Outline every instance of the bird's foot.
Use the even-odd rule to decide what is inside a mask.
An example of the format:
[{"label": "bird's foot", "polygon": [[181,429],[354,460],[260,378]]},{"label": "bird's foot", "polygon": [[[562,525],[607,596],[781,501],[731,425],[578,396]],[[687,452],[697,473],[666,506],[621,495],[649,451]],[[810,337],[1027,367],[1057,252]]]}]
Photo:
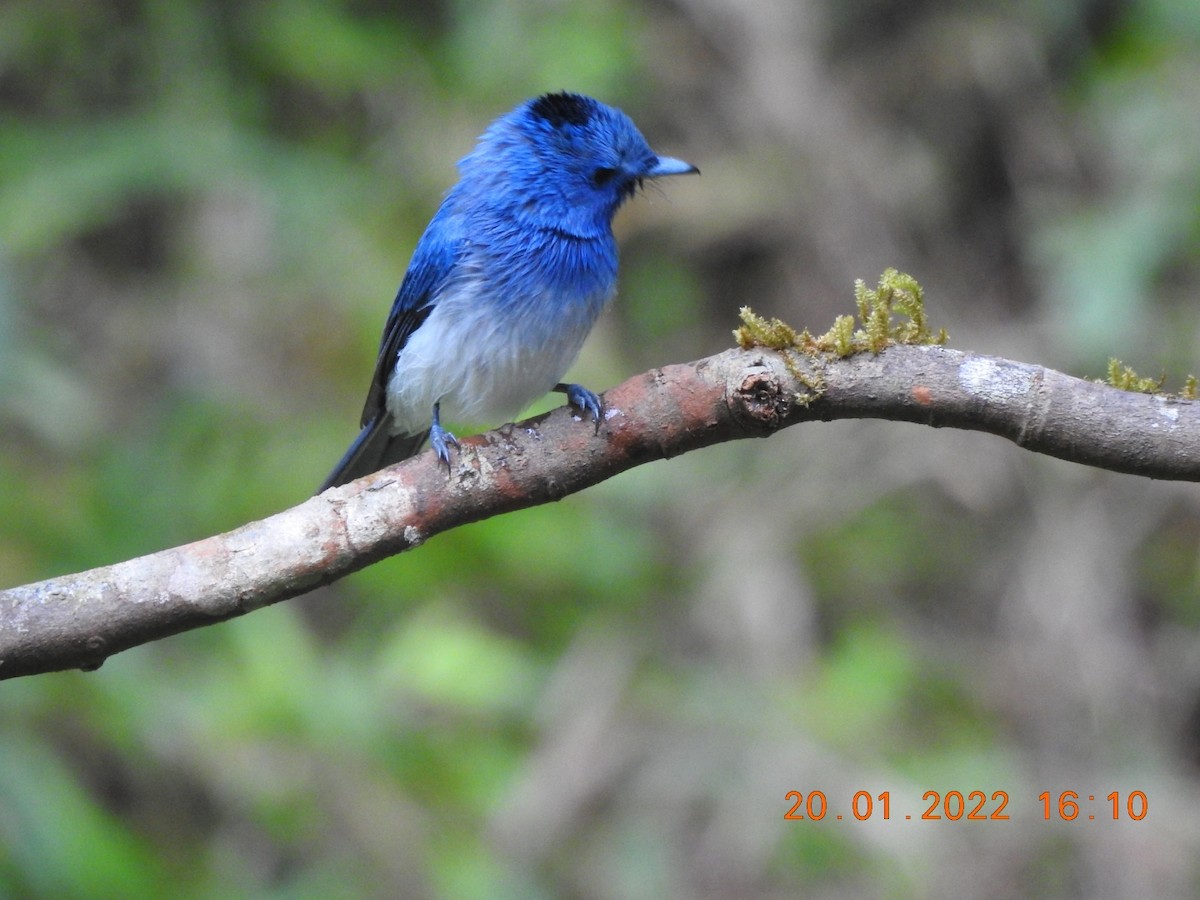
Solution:
[{"label": "bird's foot", "polygon": [[429,433],[429,442],[438,459],[447,466],[448,473],[451,469],[451,455],[449,447],[459,448],[460,444],[456,437],[449,431],[440,425],[440,402],[434,404],[432,421]]},{"label": "bird's foot", "polygon": [[581,411],[585,416],[590,417],[598,429],[602,417],[603,405],[599,396],[581,385],[573,383],[561,383],[554,389],[566,394],[569,403]]},{"label": "bird's foot", "polygon": [[451,465],[451,456],[450,447],[459,448],[459,442],[453,434],[438,424],[434,424],[430,429],[429,442],[437,457],[450,471]]}]

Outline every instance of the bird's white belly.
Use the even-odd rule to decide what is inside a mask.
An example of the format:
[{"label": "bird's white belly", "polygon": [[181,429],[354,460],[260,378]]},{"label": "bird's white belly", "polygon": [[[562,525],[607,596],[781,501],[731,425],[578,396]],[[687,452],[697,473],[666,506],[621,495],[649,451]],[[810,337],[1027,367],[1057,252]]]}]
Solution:
[{"label": "bird's white belly", "polygon": [[559,382],[576,357],[597,316],[612,296],[576,298],[565,302],[545,295],[527,297],[517,301],[481,299],[486,284],[472,280],[443,295],[402,349],[387,386],[387,408],[393,419],[392,433],[417,434],[429,428],[434,404],[439,402],[443,422],[459,421],[491,426],[507,421]]}]

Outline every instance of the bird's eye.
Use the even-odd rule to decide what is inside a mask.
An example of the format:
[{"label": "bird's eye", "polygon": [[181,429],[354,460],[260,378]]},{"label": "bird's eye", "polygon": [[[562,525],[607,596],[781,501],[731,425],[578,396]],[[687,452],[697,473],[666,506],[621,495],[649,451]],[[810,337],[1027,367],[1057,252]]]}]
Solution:
[{"label": "bird's eye", "polygon": [[617,174],[617,169],[610,167],[597,167],[592,174],[592,179],[595,186],[600,187],[606,184]]}]

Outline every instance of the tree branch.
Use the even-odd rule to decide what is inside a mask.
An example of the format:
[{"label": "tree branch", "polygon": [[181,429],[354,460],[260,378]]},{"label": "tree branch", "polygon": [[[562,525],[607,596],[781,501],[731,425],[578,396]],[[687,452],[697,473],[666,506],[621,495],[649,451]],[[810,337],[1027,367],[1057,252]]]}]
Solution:
[{"label": "tree branch", "polygon": [[932,346],[894,346],[880,353],[833,359],[763,349],[731,350],[692,364],[668,366],[635,377],[605,394],[605,418],[598,430],[578,420],[565,408],[464,441],[449,477],[430,452],[228,533],[106,567],[0,591],[0,679],[72,668],[95,669],[110,655],[151,640],[232,618],[331,582],[383,558],[415,547],[434,534],[505,512],[557,500],[635,466],[728,440],[765,436],[799,422],[848,418],[878,418],[990,432],[1028,449],[1086,465],[1158,479],[1200,480],[1200,404],[1167,396],[1130,393],[1039,367]]}]

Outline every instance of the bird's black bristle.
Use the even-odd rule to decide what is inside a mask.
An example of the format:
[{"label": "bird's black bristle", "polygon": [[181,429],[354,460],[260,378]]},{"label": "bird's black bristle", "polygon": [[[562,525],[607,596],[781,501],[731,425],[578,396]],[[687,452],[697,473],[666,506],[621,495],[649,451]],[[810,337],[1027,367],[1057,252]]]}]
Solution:
[{"label": "bird's black bristle", "polygon": [[585,96],[564,92],[544,94],[533,101],[530,108],[532,113],[542,118],[555,128],[568,124],[579,126],[586,125],[592,116],[594,104]]}]

